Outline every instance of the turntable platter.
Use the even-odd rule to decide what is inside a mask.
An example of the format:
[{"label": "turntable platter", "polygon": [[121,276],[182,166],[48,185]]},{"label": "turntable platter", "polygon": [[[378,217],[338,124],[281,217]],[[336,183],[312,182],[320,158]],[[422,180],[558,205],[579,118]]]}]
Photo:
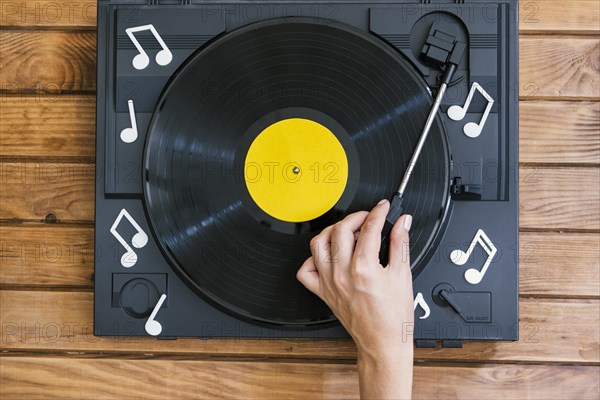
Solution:
[{"label": "turntable platter", "polygon": [[[288,18],[245,26],[216,38],[191,56],[172,78],[159,100],[149,127],[144,153],[144,200],[151,228],[170,264],[198,294],[230,313],[249,320],[286,326],[317,325],[336,321],[328,307],[296,281],[295,272],[310,254],[308,243],[313,236],[348,213],[369,208],[396,190],[433,101],[427,87],[408,61],[380,39],[344,25],[327,21]],[[415,272],[427,261],[432,246],[444,228],[449,202],[450,153],[443,124],[437,118],[405,195],[404,209],[415,217],[411,235],[411,266]]]}]

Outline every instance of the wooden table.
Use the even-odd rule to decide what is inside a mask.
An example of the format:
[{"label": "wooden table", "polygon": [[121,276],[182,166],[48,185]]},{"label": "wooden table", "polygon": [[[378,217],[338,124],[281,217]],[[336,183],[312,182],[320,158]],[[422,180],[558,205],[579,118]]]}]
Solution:
[{"label": "wooden table", "polygon": [[[355,363],[356,347],[349,341],[196,339],[169,341],[141,338],[99,338],[93,336],[93,241],[95,158],[95,0],[0,0],[0,108],[1,139],[0,286],[1,322],[0,395],[1,399],[48,397],[66,398],[283,397],[354,398],[358,396]],[[597,399],[600,393],[600,186],[600,16],[598,0],[537,0],[520,2],[520,81],[520,342],[510,343],[467,343],[463,349],[417,349],[415,357],[414,398]]]}]

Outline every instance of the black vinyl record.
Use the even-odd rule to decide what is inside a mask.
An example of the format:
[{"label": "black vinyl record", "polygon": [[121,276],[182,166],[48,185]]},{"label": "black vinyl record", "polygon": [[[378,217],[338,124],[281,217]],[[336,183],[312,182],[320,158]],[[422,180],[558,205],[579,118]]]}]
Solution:
[{"label": "black vinyl record", "polygon": [[[196,292],[228,312],[248,320],[287,326],[312,325],[336,321],[329,308],[295,279],[296,271],[310,254],[308,241],[322,229],[354,211],[371,209],[381,198],[388,198],[397,189],[432,104],[428,88],[407,60],[381,39],[351,27],[327,21],[287,18],[246,26],[220,36],[191,56],[172,78],[160,98],[149,128],[144,155],[144,200],[153,233],[173,267]],[[344,149],[348,165],[347,181],[339,199],[331,209],[311,220],[290,222],[273,217],[253,201],[244,178],[244,162],[250,146],[259,133],[274,123],[289,118],[302,118],[317,122],[330,130]],[[426,262],[443,227],[448,208],[450,155],[443,125],[437,117],[405,195],[404,209],[415,217],[411,234],[411,266],[416,270]]]}]

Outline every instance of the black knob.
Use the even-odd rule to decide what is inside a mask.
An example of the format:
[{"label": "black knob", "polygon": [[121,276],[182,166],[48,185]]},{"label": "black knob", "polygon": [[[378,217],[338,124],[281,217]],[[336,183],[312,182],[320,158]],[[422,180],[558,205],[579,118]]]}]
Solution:
[{"label": "black knob", "polygon": [[148,317],[157,303],[160,297],[160,293],[154,284],[149,280],[142,278],[135,278],[125,283],[121,289],[119,295],[119,302],[121,307],[126,313],[132,317],[140,319]]}]

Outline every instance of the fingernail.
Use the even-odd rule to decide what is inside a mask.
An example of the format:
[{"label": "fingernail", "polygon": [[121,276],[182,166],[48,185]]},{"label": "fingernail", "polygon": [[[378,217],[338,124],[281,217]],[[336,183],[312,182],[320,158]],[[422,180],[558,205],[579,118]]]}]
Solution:
[{"label": "fingernail", "polygon": [[403,222],[403,226],[406,231],[409,231],[411,227],[412,223],[412,216],[410,215],[405,215],[404,218]]},{"label": "fingernail", "polygon": [[378,204],[378,205],[382,205],[388,201],[387,199],[383,199],[379,201]]}]

